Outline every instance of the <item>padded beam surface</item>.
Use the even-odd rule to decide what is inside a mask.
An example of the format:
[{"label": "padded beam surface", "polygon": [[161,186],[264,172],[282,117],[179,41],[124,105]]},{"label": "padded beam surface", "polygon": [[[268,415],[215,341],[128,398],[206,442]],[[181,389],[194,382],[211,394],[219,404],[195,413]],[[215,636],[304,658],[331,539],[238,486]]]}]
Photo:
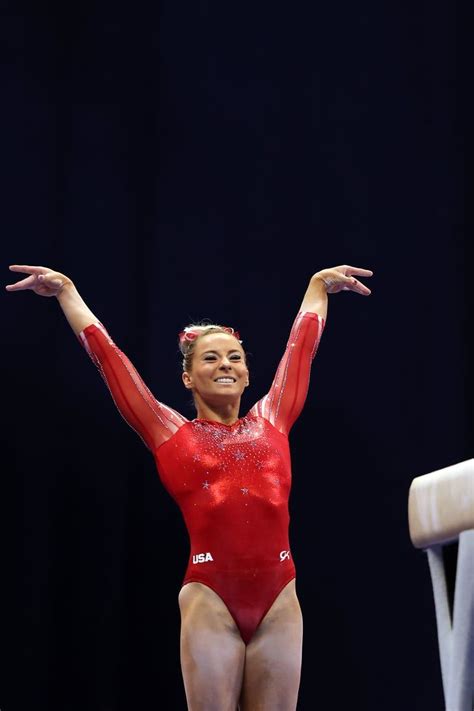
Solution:
[{"label": "padded beam surface", "polygon": [[414,546],[418,548],[427,548],[435,545],[448,543],[457,539],[460,533],[474,528],[474,458],[415,478],[412,482],[409,492],[408,512],[410,536]]}]

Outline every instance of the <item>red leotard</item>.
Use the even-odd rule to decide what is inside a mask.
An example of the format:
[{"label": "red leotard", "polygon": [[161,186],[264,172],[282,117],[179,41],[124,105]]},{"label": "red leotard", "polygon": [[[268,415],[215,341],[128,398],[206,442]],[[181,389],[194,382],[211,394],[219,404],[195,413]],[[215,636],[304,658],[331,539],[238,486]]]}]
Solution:
[{"label": "red leotard", "polygon": [[291,556],[288,535],[289,519],[288,504],[291,482],[291,470],[288,434],[303,407],[308,388],[311,362],[315,354],[325,322],[316,313],[299,313],[293,325],[286,349],[268,394],[255,404],[247,415],[232,425],[200,419],[190,421],[154,398],[126,356],[116,346],[100,323],[88,326],[80,335],[80,340],[99,369],[122,416],[141,437],[153,454],[161,480],[181,510],[190,536],[190,557],[183,583],[200,582],[214,590],[227,606],[239,629],[245,643],[249,642],[261,621],[284,586],[295,577],[295,569]]}]

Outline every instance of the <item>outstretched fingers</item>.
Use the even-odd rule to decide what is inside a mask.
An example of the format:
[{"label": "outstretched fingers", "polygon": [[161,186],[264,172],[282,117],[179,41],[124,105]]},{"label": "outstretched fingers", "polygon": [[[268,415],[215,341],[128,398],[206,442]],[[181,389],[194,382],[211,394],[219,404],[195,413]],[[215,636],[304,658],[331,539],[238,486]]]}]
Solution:
[{"label": "outstretched fingers", "polygon": [[346,265],[342,265],[335,267],[321,270],[315,274],[315,277],[322,280],[326,286],[326,293],[333,294],[343,291],[353,291],[356,293],[367,296],[371,294],[371,290],[356,278],[354,275],[365,277],[369,277],[373,275],[372,270]]},{"label": "outstretched fingers", "polygon": [[28,289],[32,287],[36,280],[36,275],[31,275],[13,284],[7,285],[6,288],[9,291],[16,291],[21,290]]},{"label": "outstretched fingers", "polygon": [[352,285],[351,289],[356,292],[362,295],[369,295],[371,294],[371,290],[359,281],[356,279],[352,279]]},{"label": "outstretched fingers", "polygon": [[9,267],[10,271],[21,273],[25,273],[30,275],[17,282],[6,286],[6,290],[11,291],[15,291],[29,289],[34,285],[37,278],[38,277],[47,273],[48,271],[47,267],[26,265],[10,265]]},{"label": "outstretched fingers", "polygon": [[48,270],[47,268],[42,266],[20,265],[10,265],[9,267],[10,271],[19,272],[30,274],[45,274]]},{"label": "outstretched fingers", "polygon": [[356,267],[349,265],[344,265],[343,267],[337,270],[342,272],[348,281],[346,286],[343,287],[344,292],[350,290],[362,295],[371,295],[371,290],[360,281],[353,276],[355,275],[365,277],[370,277],[374,274],[372,270]]},{"label": "outstretched fingers", "polygon": [[369,277],[373,275],[373,271],[367,269],[350,266],[351,265],[346,265],[345,268],[347,272],[347,274],[361,276]]}]

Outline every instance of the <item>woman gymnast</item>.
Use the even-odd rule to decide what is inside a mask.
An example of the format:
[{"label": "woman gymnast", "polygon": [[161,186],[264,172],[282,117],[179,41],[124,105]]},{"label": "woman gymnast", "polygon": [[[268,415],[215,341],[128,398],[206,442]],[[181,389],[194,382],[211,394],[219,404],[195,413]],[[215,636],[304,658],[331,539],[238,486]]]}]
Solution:
[{"label": "woman gymnast", "polygon": [[89,310],[70,277],[42,266],[12,265],[9,270],[29,275],[5,288],[11,292],[29,289],[44,297],[56,297],[68,322],[103,377],[122,416],[138,434],[153,455],[161,481],[180,508],[190,536],[190,557],[179,596],[181,620],[180,659],[189,711],[294,711],[300,683],[303,626],[301,611],[295,588],[295,570],[288,538],[291,473],[288,433],[303,408],[308,388],[310,369],[326,320],[328,295],[348,289],[364,296],[372,292],[355,277],[371,277],[372,271],[345,265],[319,271],[312,275],[269,392],[243,417],[239,417],[241,395],[249,383],[249,372],[239,333],[222,325],[189,325],[178,335],[183,361],[182,383],[192,392],[197,416],[192,421],[155,399],[125,354],[117,347],[98,318]]}]

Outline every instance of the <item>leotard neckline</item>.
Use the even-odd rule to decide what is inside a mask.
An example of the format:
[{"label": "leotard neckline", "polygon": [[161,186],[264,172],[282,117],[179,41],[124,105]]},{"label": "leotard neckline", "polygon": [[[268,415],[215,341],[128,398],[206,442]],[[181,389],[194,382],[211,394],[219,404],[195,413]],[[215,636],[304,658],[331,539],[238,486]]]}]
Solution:
[{"label": "leotard neckline", "polygon": [[221,426],[226,428],[231,429],[237,426],[241,423],[244,418],[238,418],[235,422],[231,424],[227,424],[214,420],[203,418],[195,418],[190,422],[195,423],[207,423],[213,425]]}]

